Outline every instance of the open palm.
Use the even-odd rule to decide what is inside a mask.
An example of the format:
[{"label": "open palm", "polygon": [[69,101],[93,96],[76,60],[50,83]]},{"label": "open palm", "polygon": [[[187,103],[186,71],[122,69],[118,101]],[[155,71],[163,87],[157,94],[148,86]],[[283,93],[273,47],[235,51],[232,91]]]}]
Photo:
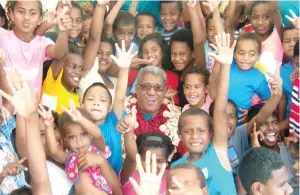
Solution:
[{"label": "open palm", "polygon": [[5,68],[7,80],[10,89],[12,92],[12,96],[8,94],[1,90],[0,91],[0,95],[1,95],[9,101],[10,101],[12,105],[13,105],[17,112],[19,114],[23,117],[27,117],[31,114],[37,111],[38,100],[38,96],[37,93],[32,94],[32,93],[29,88],[28,85],[19,69],[9,68]]},{"label": "open palm", "polygon": [[137,51],[132,54],[133,45],[132,43],[128,51],[126,53],[125,42],[126,41],[122,40],[122,48],[121,50],[117,43],[115,44],[116,48],[117,57],[110,55],[110,56],[120,68],[129,68],[131,64],[131,62],[134,56],[136,56],[138,52]]},{"label": "open palm", "polygon": [[211,53],[207,54],[212,57],[216,60],[222,64],[226,64],[231,65],[233,58],[234,50],[236,42],[234,40],[234,42],[230,48],[230,36],[229,34],[225,34],[225,32],[221,33],[223,34],[218,34],[216,37],[216,45],[210,44],[210,45],[217,53],[218,54]]},{"label": "open palm", "polygon": [[[140,185],[138,185],[136,181],[132,178],[129,179],[132,184],[137,195],[159,195],[160,186],[161,180],[165,170],[166,166],[165,164],[158,174],[157,175],[156,162],[156,156],[154,153],[152,156],[152,162],[150,166],[151,158],[151,152],[147,150],[146,155],[146,171],[143,169],[140,156],[137,153],[136,159],[137,167],[140,177]],[[149,167],[152,167],[152,171],[150,170],[151,168]]]}]

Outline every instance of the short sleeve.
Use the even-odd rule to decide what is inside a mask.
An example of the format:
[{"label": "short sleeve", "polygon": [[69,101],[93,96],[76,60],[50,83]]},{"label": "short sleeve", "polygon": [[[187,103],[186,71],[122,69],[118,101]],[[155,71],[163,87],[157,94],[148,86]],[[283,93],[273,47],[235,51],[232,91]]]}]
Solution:
[{"label": "short sleeve", "polygon": [[43,54],[44,52],[43,61],[44,62],[51,59],[52,58],[49,58],[46,54],[46,49],[49,45],[53,45],[54,46],[55,44],[51,39],[46,37],[42,37],[41,42],[41,44],[44,46],[42,47],[44,50]]},{"label": "short sleeve", "polygon": [[259,76],[262,78],[260,79],[261,81],[258,86],[256,90],[256,92],[259,96],[260,97],[264,100],[266,100],[270,98],[271,94],[270,89],[266,80],[266,79],[263,75]]}]

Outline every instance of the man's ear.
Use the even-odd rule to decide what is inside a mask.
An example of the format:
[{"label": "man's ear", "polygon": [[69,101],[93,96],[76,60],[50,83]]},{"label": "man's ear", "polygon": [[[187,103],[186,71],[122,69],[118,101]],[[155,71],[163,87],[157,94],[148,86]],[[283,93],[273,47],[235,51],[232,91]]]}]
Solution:
[{"label": "man's ear", "polygon": [[251,192],[251,194],[258,195],[262,195],[263,190],[264,186],[262,183],[258,182],[254,182],[251,186],[250,188]]}]

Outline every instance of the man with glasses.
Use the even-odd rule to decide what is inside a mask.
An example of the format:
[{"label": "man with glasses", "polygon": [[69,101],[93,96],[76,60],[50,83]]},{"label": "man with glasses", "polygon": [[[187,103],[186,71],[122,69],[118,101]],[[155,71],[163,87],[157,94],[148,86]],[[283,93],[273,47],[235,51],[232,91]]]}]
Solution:
[{"label": "man with glasses", "polygon": [[[132,106],[136,104],[137,112],[137,119],[138,125],[134,132],[137,137],[141,134],[149,132],[159,132],[166,135],[170,137],[174,145],[178,146],[179,140],[177,133],[177,123],[180,113],[181,113],[179,108],[172,104],[164,105],[164,101],[167,90],[166,87],[166,83],[167,79],[165,71],[158,67],[152,66],[148,66],[140,70],[136,80],[137,81],[136,88],[136,93],[130,101],[129,110]],[[132,100],[136,98],[136,102]]]}]

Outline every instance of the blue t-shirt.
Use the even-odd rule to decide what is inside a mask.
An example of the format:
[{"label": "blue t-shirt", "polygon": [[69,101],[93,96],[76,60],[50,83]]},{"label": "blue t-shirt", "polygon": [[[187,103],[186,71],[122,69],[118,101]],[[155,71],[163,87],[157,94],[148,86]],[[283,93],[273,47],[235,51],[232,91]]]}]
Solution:
[{"label": "blue t-shirt", "polygon": [[106,143],[110,148],[112,153],[110,157],[107,159],[109,163],[112,167],[118,176],[123,164],[122,155],[121,136],[120,132],[116,130],[116,127],[119,121],[114,111],[112,110],[108,115],[106,119],[105,123],[101,124],[99,127],[102,133]]},{"label": "blue t-shirt", "polygon": [[[202,169],[203,174],[204,174],[209,191],[209,194],[214,195],[218,194],[219,195],[235,195],[237,194],[232,172],[230,171],[225,170],[223,166],[221,164],[218,158],[214,147],[212,143],[210,143],[205,154],[202,158],[197,161],[193,162],[192,164]],[[177,165],[177,164],[188,163],[188,157],[184,157],[172,163],[171,168]]]},{"label": "blue t-shirt", "polygon": [[251,101],[254,94],[255,93],[257,93],[259,97],[265,100],[269,99],[271,95],[270,89],[269,88],[268,83],[265,77],[258,69],[254,68],[251,69],[247,71],[243,71],[239,69],[237,65],[234,60],[231,66],[230,71],[230,82],[228,98],[232,100],[236,105],[238,108],[238,115],[242,114],[241,113],[240,108],[249,110],[251,106]]},{"label": "blue t-shirt", "polygon": [[281,67],[280,71],[280,75],[282,79],[283,83],[283,94],[286,95],[287,99],[287,107],[285,116],[288,117],[290,113],[291,99],[292,93],[292,89],[293,85],[291,79],[291,75],[294,71],[294,67],[293,67],[291,62],[289,62]]}]

